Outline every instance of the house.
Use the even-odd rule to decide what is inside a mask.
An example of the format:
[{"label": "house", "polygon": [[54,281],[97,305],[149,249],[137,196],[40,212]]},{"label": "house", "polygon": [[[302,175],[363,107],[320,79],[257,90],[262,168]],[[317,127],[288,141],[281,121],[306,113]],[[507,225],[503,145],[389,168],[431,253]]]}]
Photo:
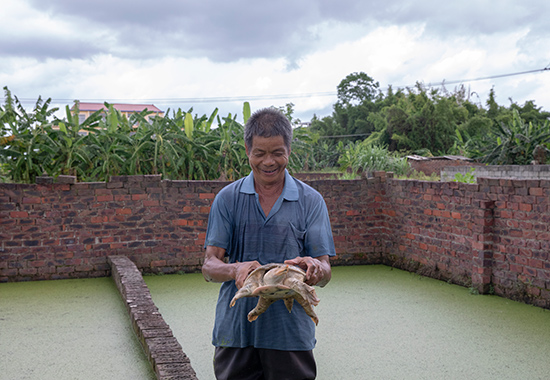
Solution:
[{"label": "house", "polygon": [[[132,113],[142,112],[145,108],[146,110],[154,112],[147,117],[149,119],[153,117],[158,116],[163,117],[165,113],[152,104],[129,104],[113,103],[112,106],[122,114],[129,118]],[[92,114],[95,112],[106,108],[104,103],[99,103],[79,102],[79,123],[81,123]],[[75,109],[75,105],[71,109],[73,112]]]},{"label": "house", "polygon": [[[111,105],[123,115],[129,118],[131,114],[140,112],[146,109],[153,112],[145,118],[150,121],[154,116],[164,117],[165,113],[161,110],[152,104],[132,104],[112,103]],[[81,124],[91,115],[95,112],[106,109],[105,104],[101,103],[79,102],[79,124]],[[84,130],[77,132],[81,135],[87,135],[88,132]],[[74,114],[76,108],[74,104],[71,108],[71,112]],[[58,126],[53,126],[54,129],[58,129]]]}]

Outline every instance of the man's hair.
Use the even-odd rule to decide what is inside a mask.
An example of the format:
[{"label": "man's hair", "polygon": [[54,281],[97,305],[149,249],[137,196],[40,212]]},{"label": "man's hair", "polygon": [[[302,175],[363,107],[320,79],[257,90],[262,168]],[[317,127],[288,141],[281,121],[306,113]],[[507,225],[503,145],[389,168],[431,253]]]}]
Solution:
[{"label": "man's hair", "polygon": [[291,124],[285,115],[277,109],[272,107],[261,109],[253,113],[246,123],[244,131],[244,137],[245,143],[248,148],[252,148],[253,137],[256,136],[268,138],[269,137],[282,136],[286,147],[290,150],[290,148],[292,137],[292,128]]}]

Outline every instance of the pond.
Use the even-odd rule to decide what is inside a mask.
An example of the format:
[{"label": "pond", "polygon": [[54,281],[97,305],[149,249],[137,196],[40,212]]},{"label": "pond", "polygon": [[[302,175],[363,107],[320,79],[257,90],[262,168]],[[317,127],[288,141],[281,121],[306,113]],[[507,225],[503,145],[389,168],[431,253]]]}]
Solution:
[{"label": "pond", "polygon": [[[314,352],[318,362],[318,380],[348,379],[546,379],[550,371],[550,311],[494,296],[473,295],[465,288],[383,266],[334,267],[332,281],[324,288],[316,289],[321,302],[315,309],[320,321],[317,330],[317,346]],[[145,276],[154,301],[189,358],[200,380],[213,379],[211,333],[219,284],[206,283],[200,274]]]},{"label": "pond", "polygon": [[154,373],[132,329],[124,304],[112,279],[108,278],[93,279],[45,281],[0,284],[0,379],[86,379],[127,380],[155,379]]}]

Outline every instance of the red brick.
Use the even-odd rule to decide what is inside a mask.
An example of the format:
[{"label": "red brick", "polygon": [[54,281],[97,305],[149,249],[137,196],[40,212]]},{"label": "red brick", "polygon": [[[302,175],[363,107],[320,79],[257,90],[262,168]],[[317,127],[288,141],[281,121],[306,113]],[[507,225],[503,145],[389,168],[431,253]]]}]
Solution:
[{"label": "red brick", "polygon": [[528,212],[532,211],[533,207],[532,204],[520,203],[519,206],[519,210],[521,211]]},{"label": "red brick", "polygon": [[109,222],[110,218],[107,216],[96,216],[98,217],[93,217],[90,219],[92,223],[102,223]]},{"label": "red brick", "polygon": [[511,264],[510,265],[510,271],[517,273],[523,273],[523,267],[521,265]]},{"label": "red brick", "polygon": [[545,263],[541,260],[537,259],[529,259],[529,265],[530,267],[542,269],[544,264]]},{"label": "red brick", "polygon": [[39,197],[25,197],[22,199],[22,203],[25,204],[40,204],[41,202],[41,198]]},{"label": "red brick", "polygon": [[543,196],[543,189],[539,187],[533,187],[529,189],[529,195],[539,196]]},{"label": "red brick", "polygon": [[147,207],[156,207],[160,205],[160,202],[157,200],[144,200],[143,203],[144,206]]},{"label": "red brick", "polygon": [[14,211],[10,212],[10,217],[15,218],[25,218],[29,216],[28,212],[24,211]]}]

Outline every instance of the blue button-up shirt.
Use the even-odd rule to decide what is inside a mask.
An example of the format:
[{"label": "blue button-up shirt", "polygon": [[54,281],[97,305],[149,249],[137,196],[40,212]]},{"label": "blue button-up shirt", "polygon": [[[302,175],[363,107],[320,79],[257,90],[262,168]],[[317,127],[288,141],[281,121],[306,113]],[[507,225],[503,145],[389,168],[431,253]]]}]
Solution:
[{"label": "blue button-up shirt", "polygon": [[[213,202],[209,218],[205,244],[225,248],[230,263],[256,260],[262,264],[280,263],[298,256],[309,256],[316,257],[324,255],[335,256],[335,250],[327,207],[321,195],[311,187],[292,177],[285,170],[285,183],[282,193],[267,216],[263,212],[254,185],[253,173],[227,186],[220,191]],[[237,289],[233,280],[221,285],[216,311],[216,318],[213,333],[213,342],[214,346],[265,348],[283,350],[312,350],[315,345],[315,324],[296,301],[290,315],[282,301],[276,301],[255,322],[249,322],[245,316],[255,307],[258,299],[254,297],[240,298],[232,309],[228,306]]]}]

